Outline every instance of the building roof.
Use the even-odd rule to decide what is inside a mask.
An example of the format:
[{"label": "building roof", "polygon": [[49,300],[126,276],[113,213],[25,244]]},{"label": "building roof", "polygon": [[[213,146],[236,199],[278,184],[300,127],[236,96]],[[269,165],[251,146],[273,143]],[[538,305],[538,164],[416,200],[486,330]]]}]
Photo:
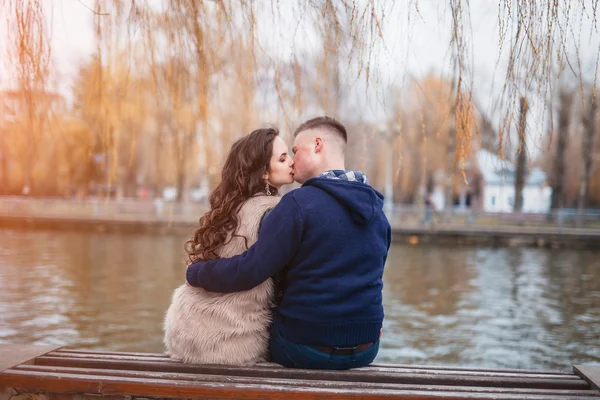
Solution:
[{"label": "building roof", "polygon": [[[497,155],[483,149],[478,151],[477,156],[477,162],[479,170],[482,175],[486,184],[507,185],[513,185],[515,182],[516,167],[512,162],[500,159]],[[539,186],[543,184],[546,180],[546,175],[539,167],[535,167],[530,170],[526,181],[526,185]]]}]

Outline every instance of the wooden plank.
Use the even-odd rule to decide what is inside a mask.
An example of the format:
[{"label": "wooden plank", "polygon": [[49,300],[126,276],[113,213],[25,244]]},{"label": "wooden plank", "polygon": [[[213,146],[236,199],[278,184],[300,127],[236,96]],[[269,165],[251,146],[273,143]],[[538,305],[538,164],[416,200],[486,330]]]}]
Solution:
[{"label": "wooden plank", "polygon": [[[546,371],[523,370],[486,369],[446,368],[421,366],[399,365],[387,365],[382,367],[374,366],[353,369],[353,371],[363,371],[366,373],[389,372],[440,373],[447,373],[471,375],[498,376],[535,377],[550,379],[581,379],[580,377],[571,372],[550,373]],[[141,356],[130,353],[98,353],[91,355],[87,353],[75,352],[66,352],[61,350],[47,355],[57,357],[73,358],[97,360],[100,365],[104,360],[153,361],[169,363],[182,363],[180,361],[166,357],[155,357],[148,353]],[[274,363],[261,363],[252,366],[252,368],[279,369],[288,369]]]},{"label": "wooden plank", "polygon": [[100,380],[93,376],[62,374],[46,374],[42,376],[33,372],[11,370],[0,374],[0,386],[10,385],[21,389],[54,392],[84,393],[106,395],[141,396],[168,398],[197,398],[255,400],[309,400],[326,399],[337,400],[358,398],[367,400],[394,399],[414,400],[421,399],[495,399],[558,400],[573,399],[588,400],[594,398],[589,396],[576,396],[515,394],[448,392],[435,392],[424,390],[397,390],[373,389],[367,393],[349,389],[306,388],[302,387],[285,387],[269,385],[252,385],[240,384],[233,387],[229,384],[181,381],[162,379],[141,380],[134,378],[104,377]]},{"label": "wooden plank", "polygon": [[64,347],[52,353],[52,355],[69,354],[79,354],[91,356],[100,355],[114,355],[131,356],[142,357],[163,358],[167,359],[171,358],[167,355],[162,353],[154,353],[132,352],[127,352],[105,351],[92,350],[82,349],[72,349]]},{"label": "wooden plank", "polygon": [[[491,368],[482,368],[432,365],[389,364],[375,363],[367,367],[359,368],[354,370],[369,370],[373,368],[406,368],[440,370],[463,371],[494,372],[523,373],[558,375],[573,375],[574,372],[562,370],[537,370],[521,369]],[[60,355],[64,353],[78,354],[91,356],[100,355],[109,355],[139,357],[146,357],[161,358],[175,361],[165,354],[159,353],[120,352],[103,351],[79,349],[62,348],[56,352],[48,355]],[[257,367],[275,367],[284,368],[279,365],[271,362],[265,362],[254,365]]]},{"label": "wooden plank", "polygon": [[142,362],[149,361],[161,362],[170,363],[181,363],[181,361],[165,357],[138,356],[134,355],[124,355],[116,353],[114,354],[98,354],[91,356],[87,354],[75,353],[64,352],[60,351],[61,352],[53,352],[48,354],[48,356],[66,358],[72,358],[83,359],[96,360],[100,363],[106,360],[117,360],[138,361]]},{"label": "wooden plank", "polygon": [[573,375],[573,372],[561,370],[542,370],[520,369],[494,368],[484,368],[466,367],[450,366],[428,365],[393,364],[379,364],[375,363],[367,367],[357,368],[356,370],[368,369],[373,367],[378,368],[391,368],[406,367],[418,369],[433,369],[440,370],[463,371],[499,372],[516,373],[548,374],[553,375]]},{"label": "wooden plank", "polygon": [[432,385],[428,386],[361,382],[321,381],[311,380],[295,380],[267,378],[245,377],[180,373],[170,373],[141,371],[92,369],[65,367],[52,367],[33,365],[22,365],[12,370],[22,370],[41,374],[56,373],[82,375],[91,375],[98,376],[100,380],[102,376],[111,376],[133,378],[137,378],[140,382],[145,379],[160,379],[183,380],[202,382],[221,382],[233,385],[240,384],[265,384],[279,386],[291,386],[333,388],[345,388],[363,391],[370,391],[371,389],[422,390],[446,392],[469,392],[527,394],[546,395],[597,396],[597,392],[590,390],[558,390],[515,388],[498,388],[463,386],[450,386]]},{"label": "wooden plank", "polygon": [[593,389],[600,391],[600,365],[595,366],[589,365],[573,365],[574,372],[580,376],[588,382]]},{"label": "wooden plank", "polygon": [[[104,360],[100,368],[107,369],[171,372],[230,375],[254,377],[268,377],[288,379],[307,379],[341,381],[385,383],[423,384],[504,387],[552,389],[589,389],[588,383],[580,379],[551,379],[508,377],[471,376],[449,374],[445,375],[416,374],[389,372],[384,372],[370,375],[360,371],[351,370],[347,371],[304,370],[296,369],[279,369],[267,370],[263,368],[195,365],[175,363],[108,360]],[[97,360],[44,356],[35,360],[37,365],[89,368],[98,368],[99,364]]]},{"label": "wooden plank", "polygon": [[53,351],[59,348],[61,346],[48,346],[26,345],[0,344],[0,372],[1,372],[12,367],[29,361],[37,357]]},{"label": "wooden plank", "polygon": [[[545,374],[529,373],[507,372],[492,370],[485,371],[473,370],[428,369],[424,368],[402,367],[393,368],[393,367],[384,368],[372,367],[365,367],[367,368],[353,369],[353,371],[360,371],[366,374],[375,374],[383,372],[391,373],[395,372],[400,373],[414,373],[445,374],[478,376],[511,377],[549,379],[567,379],[580,380],[580,377],[572,373],[568,375],[562,374]],[[103,362],[107,360],[132,361],[146,362],[149,361],[163,362],[171,365],[174,363],[180,364],[182,362],[167,358],[140,356],[98,354],[91,357],[88,354],[61,352],[50,353],[49,356],[67,358],[85,359],[97,361],[98,368],[102,368]],[[277,364],[272,363],[261,367],[266,371],[270,371],[278,369],[283,370],[289,370]],[[233,365],[229,368],[236,368]],[[337,373],[345,373],[341,371]],[[256,369],[256,366],[251,367]],[[213,367],[218,368],[218,366]]]}]

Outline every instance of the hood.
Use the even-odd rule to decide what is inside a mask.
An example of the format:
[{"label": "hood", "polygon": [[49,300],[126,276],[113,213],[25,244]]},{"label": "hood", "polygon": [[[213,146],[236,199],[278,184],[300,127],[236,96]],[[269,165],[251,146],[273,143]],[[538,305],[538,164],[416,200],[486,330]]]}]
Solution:
[{"label": "hood", "polygon": [[324,177],[314,177],[305,182],[303,186],[314,186],[328,193],[346,208],[356,223],[363,225],[368,225],[377,213],[382,212],[383,206],[383,195],[367,184],[339,179],[332,179]]}]

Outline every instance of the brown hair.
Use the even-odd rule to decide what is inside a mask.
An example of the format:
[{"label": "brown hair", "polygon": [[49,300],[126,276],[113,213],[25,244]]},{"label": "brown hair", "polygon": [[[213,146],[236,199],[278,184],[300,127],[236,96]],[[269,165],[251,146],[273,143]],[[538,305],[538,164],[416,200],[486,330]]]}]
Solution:
[{"label": "brown hair", "polygon": [[[211,194],[209,199],[211,209],[199,219],[200,226],[195,232],[192,238],[185,243],[185,250],[188,255],[188,262],[213,260],[219,258],[217,250],[226,243],[229,233],[234,237],[240,222],[237,214],[242,204],[251,197],[262,192],[266,192],[266,187],[263,177],[264,173],[268,171],[273,148],[273,143],[279,132],[275,127],[256,130],[236,141],[232,146],[221,173],[221,181]],[[269,189],[272,194],[277,194],[277,189],[269,184]]]},{"label": "brown hair", "polygon": [[346,129],[340,122],[333,118],[326,116],[321,116],[309,120],[303,123],[296,129],[294,133],[294,138],[303,131],[315,128],[324,128],[331,132],[336,134],[343,139],[344,143],[347,143],[347,133]]}]

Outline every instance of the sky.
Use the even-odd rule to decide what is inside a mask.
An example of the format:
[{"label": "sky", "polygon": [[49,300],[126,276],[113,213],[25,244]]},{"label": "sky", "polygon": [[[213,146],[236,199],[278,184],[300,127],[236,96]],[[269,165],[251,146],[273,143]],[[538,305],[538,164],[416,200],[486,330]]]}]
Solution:
[{"label": "sky", "polygon": [[[386,16],[383,35],[385,47],[380,47],[376,63],[378,74],[367,89],[364,81],[355,82],[353,91],[355,100],[364,111],[367,120],[375,121],[384,119],[390,115],[389,89],[393,87],[406,86],[411,78],[421,78],[430,73],[448,76],[451,66],[449,43],[451,30],[451,13],[446,1],[432,0],[404,0],[393,2]],[[93,23],[94,14],[88,9],[94,5],[94,0],[42,0],[42,4],[51,12],[47,15],[51,36],[53,66],[58,90],[68,98],[74,77],[80,65],[87,60],[95,50]],[[498,0],[471,0],[470,50],[472,58],[473,86],[475,95],[482,107],[492,114],[494,99],[498,97],[504,81],[508,50],[508,45],[500,54],[499,43]],[[258,36],[265,50],[283,58],[319,47],[316,36],[306,31],[270,25],[268,20],[259,25]],[[589,36],[592,21],[584,19],[582,23],[583,41],[581,45],[582,66],[587,76],[593,79],[600,35],[596,32]],[[9,88],[15,83],[8,74],[11,65],[6,57],[7,45],[7,21],[2,17],[0,26],[0,88]],[[543,114],[543,104],[533,101],[531,134],[537,137],[544,134],[547,118]],[[302,12],[292,5],[282,11],[286,18],[293,19]],[[147,0],[153,4],[162,0]],[[346,76],[347,81],[353,81],[352,77]]]}]

